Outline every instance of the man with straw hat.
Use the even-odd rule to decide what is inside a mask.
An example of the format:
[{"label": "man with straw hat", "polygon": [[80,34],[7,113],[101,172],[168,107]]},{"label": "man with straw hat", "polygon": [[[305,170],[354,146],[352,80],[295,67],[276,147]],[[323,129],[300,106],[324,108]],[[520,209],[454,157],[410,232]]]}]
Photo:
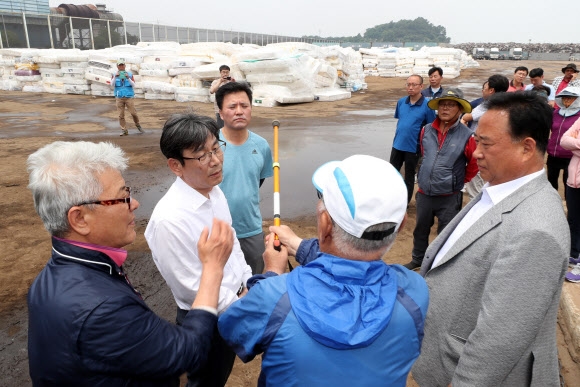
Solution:
[{"label": "man with straw hat", "polygon": [[437,117],[432,123],[425,126],[420,133],[420,148],[423,159],[418,175],[418,191],[416,195],[416,224],[413,236],[413,242],[412,261],[404,266],[411,270],[417,269],[421,266],[429,241],[430,231],[436,216],[438,220],[438,234],[442,231],[445,227],[461,209],[463,198],[462,190],[465,183],[469,181],[476,175],[478,170],[476,162],[472,155],[476,147],[472,131],[459,121],[462,114],[471,112],[471,106],[467,100],[463,99],[463,93],[458,89],[447,89],[439,98],[429,101],[428,107],[437,111]]}]

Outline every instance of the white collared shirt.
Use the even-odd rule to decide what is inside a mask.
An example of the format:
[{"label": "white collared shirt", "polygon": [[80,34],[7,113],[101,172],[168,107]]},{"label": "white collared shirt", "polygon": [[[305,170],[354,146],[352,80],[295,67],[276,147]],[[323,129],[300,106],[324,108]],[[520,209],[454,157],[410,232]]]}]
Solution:
[{"label": "white collared shirt", "polygon": [[446,254],[461,236],[478,220],[491,208],[513,193],[518,189],[527,183],[545,173],[543,167],[541,170],[508,182],[492,186],[487,183],[483,186],[481,199],[475,204],[463,218],[448,238],[445,243],[438,252],[432,264],[431,268],[435,268]]},{"label": "white collared shirt", "polygon": [[[216,218],[227,222],[231,227],[232,221],[228,205],[223,193],[218,186],[213,187],[209,194],[209,199],[185,183],[179,176],[167,192],[157,204],[152,214],[145,232],[145,237],[151,250],[155,264],[170,288],[179,308],[186,310],[190,309],[199,288],[202,268],[198,255],[197,242],[204,227],[208,227],[211,233],[212,220]],[[219,295],[218,312],[222,312],[232,303],[238,299],[237,294],[241,284],[245,284],[252,274],[251,269],[246,263],[234,230],[234,244],[232,252],[224,268],[224,273]]]}]

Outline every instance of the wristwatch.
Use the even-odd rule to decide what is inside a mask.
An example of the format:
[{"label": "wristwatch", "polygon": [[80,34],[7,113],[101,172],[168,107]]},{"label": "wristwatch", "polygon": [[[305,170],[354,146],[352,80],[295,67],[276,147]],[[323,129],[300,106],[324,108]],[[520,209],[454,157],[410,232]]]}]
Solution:
[{"label": "wristwatch", "polygon": [[242,293],[244,289],[244,285],[243,282],[242,282],[239,289],[238,290],[236,294],[239,297]]}]

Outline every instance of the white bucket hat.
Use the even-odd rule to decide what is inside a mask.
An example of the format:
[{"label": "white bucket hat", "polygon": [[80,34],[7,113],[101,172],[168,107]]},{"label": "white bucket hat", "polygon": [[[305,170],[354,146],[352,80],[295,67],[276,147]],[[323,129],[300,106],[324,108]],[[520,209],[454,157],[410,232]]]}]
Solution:
[{"label": "white bucket hat", "polygon": [[[317,169],[313,175],[312,180],[315,187],[323,196],[325,206],[332,219],[346,232],[356,237],[364,239],[382,239],[391,233],[398,230],[405,216],[407,207],[407,188],[400,173],[387,161],[375,157],[364,155],[353,155],[342,161],[334,161],[326,163]],[[381,236],[365,234],[365,230],[371,226],[387,222],[396,223],[395,229]]]}]

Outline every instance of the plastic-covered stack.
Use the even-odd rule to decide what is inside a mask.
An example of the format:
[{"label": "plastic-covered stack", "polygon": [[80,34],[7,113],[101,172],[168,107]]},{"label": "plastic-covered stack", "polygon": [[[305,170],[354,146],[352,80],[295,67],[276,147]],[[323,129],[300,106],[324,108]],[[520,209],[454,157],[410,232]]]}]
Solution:
[{"label": "plastic-covered stack", "polygon": [[428,71],[434,66],[442,68],[444,77],[449,78],[454,78],[460,75],[461,69],[480,66],[479,64],[463,51],[459,49],[439,47],[423,47],[417,51],[412,51],[408,48],[375,48],[368,49],[360,49],[362,56],[364,67],[364,72],[366,76],[400,77],[405,78],[413,74],[416,74],[424,77],[428,77]]},{"label": "plastic-covered stack", "polygon": [[117,61],[122,60],[135,79],[135,98],[157,99],[209,103],[214,102],[214,96],[209,93],[211,82],[219,77],[219,66],[226,64],[231,68],[231,76],[238,81],[248,82],[253,89],[253,105],[261,106],[318,101],[334,101],[351,97],[351,93],[366,89],[365,76],[404,77],[414,73],[425,76],[433,65],[443,67],[445,77],[456,77],[463,68],[478,66],[464,51],[448,48],[423,48],[418,51],[393,48],[378,48],[355,50],[338,46],[323,47],[301,42],[276,43],[263,46],[214,42],[194,43],[181,45],[175,42],[140,42],[136,46],[122,45],[100,50],[83,51],[76,49],[0,49],[0,90],[79,94],[107,97],[115,96],[111,79],[117,71]]}]

